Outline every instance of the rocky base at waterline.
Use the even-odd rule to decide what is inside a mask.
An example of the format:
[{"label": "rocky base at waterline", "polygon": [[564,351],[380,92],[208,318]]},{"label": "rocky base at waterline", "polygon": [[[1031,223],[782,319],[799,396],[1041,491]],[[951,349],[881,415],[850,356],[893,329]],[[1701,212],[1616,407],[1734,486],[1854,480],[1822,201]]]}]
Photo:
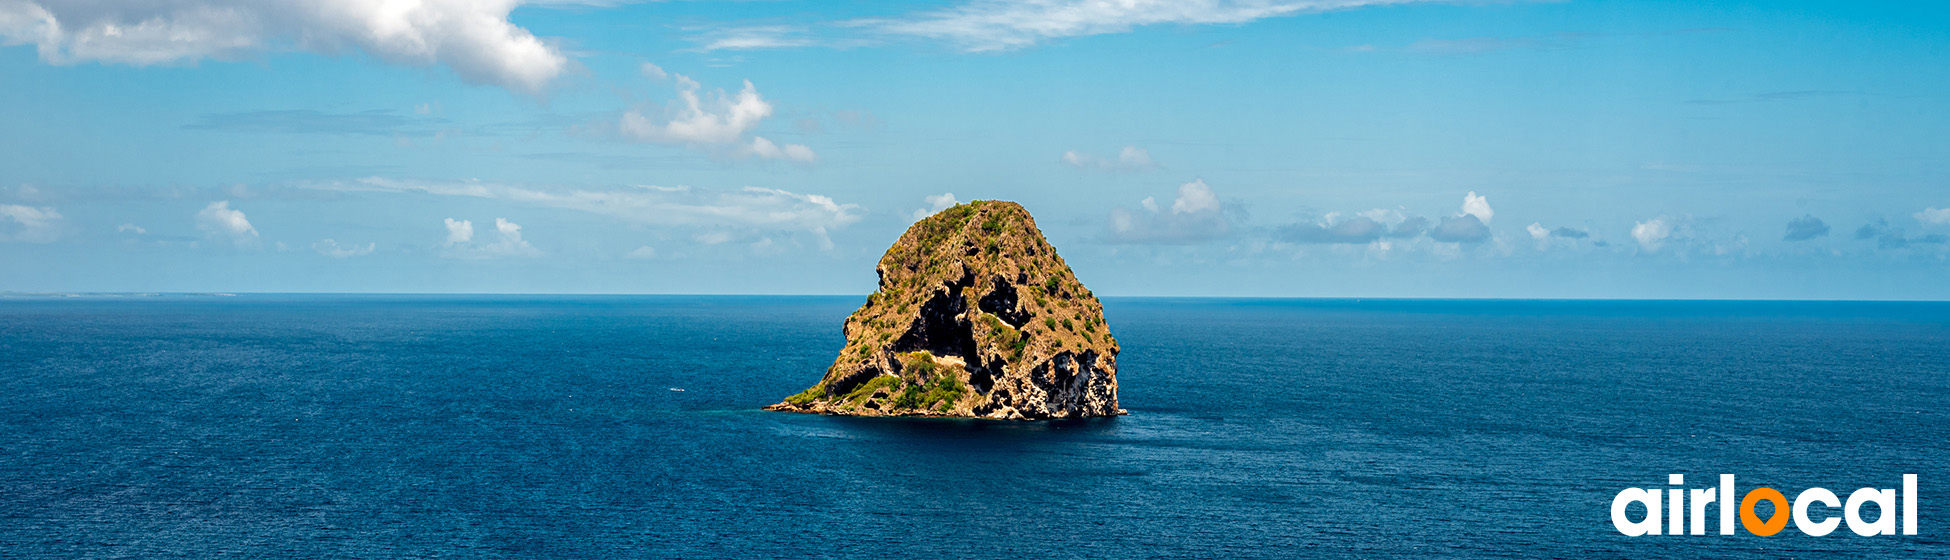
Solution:
[{"label": "rocky base at waterline", "polygon": [[885,254],[878,264],[879,288],[845,323],[846,345],[819,383],[765,410],[845,415],[971,417],[1024,420],[1119,416],[1115,358],[1119,348],[1103,319],[1101,304],[1080,282],[1044,238],[1027,211],[1013,202],[977,201],[948,208],[914,224]]}]

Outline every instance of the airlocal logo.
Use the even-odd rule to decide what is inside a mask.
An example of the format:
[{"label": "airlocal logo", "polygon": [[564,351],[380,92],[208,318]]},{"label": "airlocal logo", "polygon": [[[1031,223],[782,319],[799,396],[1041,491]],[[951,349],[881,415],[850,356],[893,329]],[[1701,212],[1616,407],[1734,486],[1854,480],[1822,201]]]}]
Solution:
[{"label": "airlocal logo", "polygon": [[[1850,530],[1861,536],[1896,535],[1898,494],[1894,489],[1861,488],[1851,493],[1845,504],[1832,492],[1822,488],[1810,488],[1797,495],[1791,507],[1782,491],[1764,487],[1748,491],[1734,508],[1730,497],[1737,495],[1734,474],[1721,474],[1718,488],[1688,489],[1678,488],[1666,489],[1663,508],[1660,489],[1628,488],[1618,493],[1611,504],[1611,519],[1616,529],[1626,536],[1659,535],[1681,535],[1685,529],[1692,535],[1705,535],[1706,511],[1710,505],[1717,507],[1719,535],[1735,535],[1734,520],[1737,512],[1740,526],[1753,535],[1772,536],[1784,529],[1791,517],[1798,531],[1814,537],[1832,533],[1845,518]],[[1917,535],[1917,476],[1905,473],[1902,484],[1900,518],[1904,535]],[[1642,504],[1647,512],[1642,520],[1634,521],[1629,518],[1628,507],[1634,503]],[[1772,513],[1766,521],[1759,518],[1756,507],[1761,500],[1772,503]],[[1865,504],[1875,504],[1877,511],[1875,521],[1864,520],[1862,511]],[[1843,517],[1837,519],[1832,512],[1810,512],[1816,504],[1825,508],[1842,508]],[[1669,486],[1684,485],[1684,475],[1670,474]],[[1816,514],[1822,515],[1819,522],[1811,517]]]}]

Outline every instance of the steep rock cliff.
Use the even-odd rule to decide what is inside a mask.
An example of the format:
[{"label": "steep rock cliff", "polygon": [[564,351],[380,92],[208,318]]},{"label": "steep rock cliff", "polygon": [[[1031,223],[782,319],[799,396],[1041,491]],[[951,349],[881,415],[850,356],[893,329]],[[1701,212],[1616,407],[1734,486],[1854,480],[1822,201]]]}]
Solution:
[{"label": "steep rock cliff", "polygon": [[1076,418],[1125,414],[1118,405],[1115,357],[1119,348],[1103,319],[1101,305],[1048,244],[1028,212],[1013,202],[977,201],[948,208],[914,224],[884,255],[878,264],[879,290],[845,321],[846,346],[818,384],[766,410],[869,416],[942,416],[1017,419]]}]

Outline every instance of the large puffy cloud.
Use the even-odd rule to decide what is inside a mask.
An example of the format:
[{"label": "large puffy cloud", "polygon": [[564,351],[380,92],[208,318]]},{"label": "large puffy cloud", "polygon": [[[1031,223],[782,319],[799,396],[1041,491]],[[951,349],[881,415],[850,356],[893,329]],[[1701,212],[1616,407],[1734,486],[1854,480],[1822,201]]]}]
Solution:
[{"label": "large puffy cloud", "polygon": [[1443,218],[1437,226],[1428,232],[1429,237],[1437,241],[1460,243],[1474,243],[1488,240],[1491,236],[1490,231],[1485,223],[1475,214],[1466,213],[1461,215]]},{"label": "large puffy cloud", "polygon": [[661,116],[650,115],[639,109],[624,113],[617,127],[623,136],[634,140],[664,144],[689,146],[741,156],[754,156],[764,159],[779,159],[800,163],[813,163],[817,159],[814,150],[800,144],[779,144],[761,136],[749,135],[765,119],[773,115],[774,107],[762,97],[750,81],[744,81],[744,88],[735,94],[726,94],[723,89],[701,94],[701,84],[682,74],[673,74],[678,99],[666,107]]},{"label": "large puffy cloud", "polygon": [[[725,227],[823,232],[853,224],[864,215],[857,204],[841,204],[826,196],[749,186],[736,191],[716,191],[678,187],[643,186],[612,190],[551,190],[478,182],[430,182],[369,178],[352,183],[320,185],[316,188],[344,191],[406,192],[500,200],[518,204],[567,209],[609,216],[647,225]],[[472,224],[465,225],[467,236],[457,236],[456,223],[448,223],[449,239],[472,237]]]},{"label": "large puffy cloud", "polygon": [[1474,216],[1481,222],[1485,224],[1490,222],[1494,213],[1487,200],[1487,196],[1480,196],[1473,191],[1466,194],[1462,209],[1462,213]]},{"label": "large puffy cloud", "polygon": [[1830,227],[1818,218],[1810,214],[1789,221],[1786,226],[1786,232],[1783,238],[1786,241],[1803,241],[1826,235],[1830,232]]},{"label": "large puffy cloud", "polygon": [[1109,214],[1109,239],[1116,242],[1133,243],[1196,243],[1219,238],[1228,234],[1230,226],[1219,199],[1214,191],[1200,179],[1180,185],[1169,209],[1160,208],[1155,198],[1147,197],[1140,203],[1141,211],[1122,207],[1114,208]]},{"label": "large puffy cloud", "polygon": [[241,246],[254,246],[260,234],[242,211],[230,208],[229,201],[217,201],[211,203],[197,213],[195,219],[198,228],[211,237],[229,240]]},{"label": "large puffy cloud", "polygon": [[1428,236],[1436,241],[1460,243],[1475,243],[1485,241],[1492,237],[1487,225],[1495,213],[1485,197],[1471,191],[1465,195],[1460,214],[1442,219],[1437,226],[1429,231]]},{"label": "large puffy cloud", "polygon": [[272,50],[295,49],[330,54],[358,50],[393,64],[416,66],[444,65],[466,82],[496,85],[527,93],[539,93],[570,64],[562,52],[509,21],[507,16],[523,0],[149,0],[134,2],[87,0],[0,0],[0,35],[8,44],[34,44],[42,60],[58,65],[92,61],[137,65],[191,63],[204,58],[235,60]]},{"label": "large puffy cloud", "polygon": [[54,241],[57,236],[57,227],[63,216],[52,207],[32,207],[21,205],[0,205],[0,241],[17,241],[35,243],[44,243]]},{"label": "large puffy cloud", "polygon": [[856,21],[852,26],[872,28],[886,33],[946,40],[968,51],[995,51],[1027,47],[1046,40],[1125,32],[1141,26],[1167,24],[1238,24],[1267,18],[1379,5],[1401,4],[1427,0],[984,0],[977,0],[965,4],[906,18]]}]

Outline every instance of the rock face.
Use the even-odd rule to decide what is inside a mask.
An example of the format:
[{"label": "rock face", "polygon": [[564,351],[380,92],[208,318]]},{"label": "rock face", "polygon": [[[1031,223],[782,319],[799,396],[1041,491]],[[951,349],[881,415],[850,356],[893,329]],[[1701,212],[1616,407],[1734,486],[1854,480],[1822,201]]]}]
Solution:
[{"label": "rock face", "polygon": [[846,346],[818,384],[765,410],[868,416],[941,416],[1031,420],[1119,415],[1115,358],[1119,348],[1103,319],[1101,306],[1048,244],[1026,210],[1013,202],[977,201],[948,208],[911,226],[878,262],[879,290],[845,321]]}]

